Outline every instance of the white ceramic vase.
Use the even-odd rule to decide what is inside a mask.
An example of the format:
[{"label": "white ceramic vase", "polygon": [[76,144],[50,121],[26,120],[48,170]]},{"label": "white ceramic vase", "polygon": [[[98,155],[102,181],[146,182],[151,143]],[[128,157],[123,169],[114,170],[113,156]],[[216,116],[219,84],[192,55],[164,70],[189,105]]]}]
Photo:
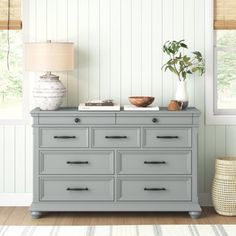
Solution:
[{"label": "white ceramic vase", "polygon": [[177,101],[182,102],[182,109],[186,109],[188,106],[188,97],[187,86],[187,82],[182,80],[180,82],[178,79],[177,84],[177,86],[175,98]]},{"label": "white ceramic vase", "polygon": [[33,90],[33,94],[35,101],[35,105],[41,109],[42,110],[57,110],[62,104],[66,93],[66,89],[59,79],[59,77],[58,76],[50,75],[50,77],[42,76],[40,78],[36,83],[35,87]]}]

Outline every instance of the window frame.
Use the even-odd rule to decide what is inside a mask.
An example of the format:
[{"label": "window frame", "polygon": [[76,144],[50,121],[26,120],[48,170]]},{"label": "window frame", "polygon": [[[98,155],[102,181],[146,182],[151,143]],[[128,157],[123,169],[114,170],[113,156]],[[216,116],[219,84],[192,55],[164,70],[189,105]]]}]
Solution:
[{"label": "window frame", "polygon": [[[30,120],[29,113],[29,83],[27,74],[24,70],[24,68],[22,68],[23,73],[22,74],[22,100],[22,117],[17,119],[18,118],[14,118],[4,119],[6,118],[0,119],[0,125],[25,125],[29,123],[29,118]],[[27,33],[29,28],[28,24],[28,10],[29,0],[23,0],[22,3],[21,8],[22,6],[22,23],[23,21],[22,28],[22,38],[23,46],[25,41],[27,41],[28,37]],[[23,55],[22,57],[24,62],[24,49],[23,51]]]},{"label": "window frame", "polygon": [[216,55],[216,33],[214,29],[214,0],[205,1],[205,45],[206,65],[205,98],[205,104],[206,112],[205,110],[206,120],[206,124],[215,125],[236,125],[236,114],[230,114],[226,112],[219,111],[216,106],[217,101],[216,80],[217,65],[216,60],[217,60]]}]

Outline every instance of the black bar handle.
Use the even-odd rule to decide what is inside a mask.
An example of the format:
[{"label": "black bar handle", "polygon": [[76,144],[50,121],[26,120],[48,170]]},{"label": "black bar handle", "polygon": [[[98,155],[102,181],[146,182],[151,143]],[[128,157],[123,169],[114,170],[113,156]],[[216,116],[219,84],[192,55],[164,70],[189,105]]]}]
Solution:
[{"label": "black bar handle", "polygon": [[126,136],[105,136],[106,139],[125,139],[128,137]]},{"label": "black bar handle", "polygon": [[178,136],[156,136],[156,138],[161,139],[177,139],[180,137]]},{"label": "black bar handle", "polygon": [[54,136],[54,139],[74,139],[77,137],[75,136]]},{"label": "black bar handle", "polygon": [[166,161],[144,161],[144,164],[166,164]]},{"label": "black bar handle", "polygon": [[67,164],[89,164],[89,162],[87,161],[67,161]]},{"label": "black bar handle", "polygon": [[147,191],[164,191],[167,189],[165,188],[149,188],[145,187],[144,190]]},{"label": "black bar handle", "polygon": [[69,188],[68,186],[67,191],[87,191],[90,190],[86,187],[87,188]]}]

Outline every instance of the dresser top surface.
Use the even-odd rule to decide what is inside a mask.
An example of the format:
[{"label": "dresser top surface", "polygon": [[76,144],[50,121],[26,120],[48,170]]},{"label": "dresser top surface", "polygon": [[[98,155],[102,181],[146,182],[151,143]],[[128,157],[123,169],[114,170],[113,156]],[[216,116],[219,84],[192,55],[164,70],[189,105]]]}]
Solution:
[{"label": "dresser top surface", "polygon": [[167,107],[160,107],[160,111],[124,111],[122,106],[120,111],[79,111],[77,107],[61,107],[60,109],[52,111],[45,111],[41,110],[38,108],[33,109],[31,112],[32,116],[43,115],[47,116],[48,115],[52,116],[53,115],[64,115],[66,114],[77,115],[81,114],[86,115],[95,115],[108,114],[113,115],[111,114],[122,115],[141,115],[148,114],[163,115],[172,116],[170,115],[177,116],[190,116],[188,115],[200,116],[200,111],[197,109],[193,107],[189,107],[188,109],[179,111],[169,111],[168,112]]}]

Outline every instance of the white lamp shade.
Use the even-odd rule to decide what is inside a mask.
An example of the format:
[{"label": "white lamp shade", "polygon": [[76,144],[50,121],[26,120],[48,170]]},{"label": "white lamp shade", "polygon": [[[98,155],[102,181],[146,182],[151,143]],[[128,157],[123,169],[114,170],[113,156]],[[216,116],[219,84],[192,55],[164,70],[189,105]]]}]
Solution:
[{"label": "white lamp shade", "polygon": [[74,52],[74,48],[73,43],[60,43],[48,42],[46,43],[26,43],[25,46],[25,70],[28,71],[49,71],[47,72],[56,71],[69,71],[74,69],[75,64],[74,59],[75,57]]}]

